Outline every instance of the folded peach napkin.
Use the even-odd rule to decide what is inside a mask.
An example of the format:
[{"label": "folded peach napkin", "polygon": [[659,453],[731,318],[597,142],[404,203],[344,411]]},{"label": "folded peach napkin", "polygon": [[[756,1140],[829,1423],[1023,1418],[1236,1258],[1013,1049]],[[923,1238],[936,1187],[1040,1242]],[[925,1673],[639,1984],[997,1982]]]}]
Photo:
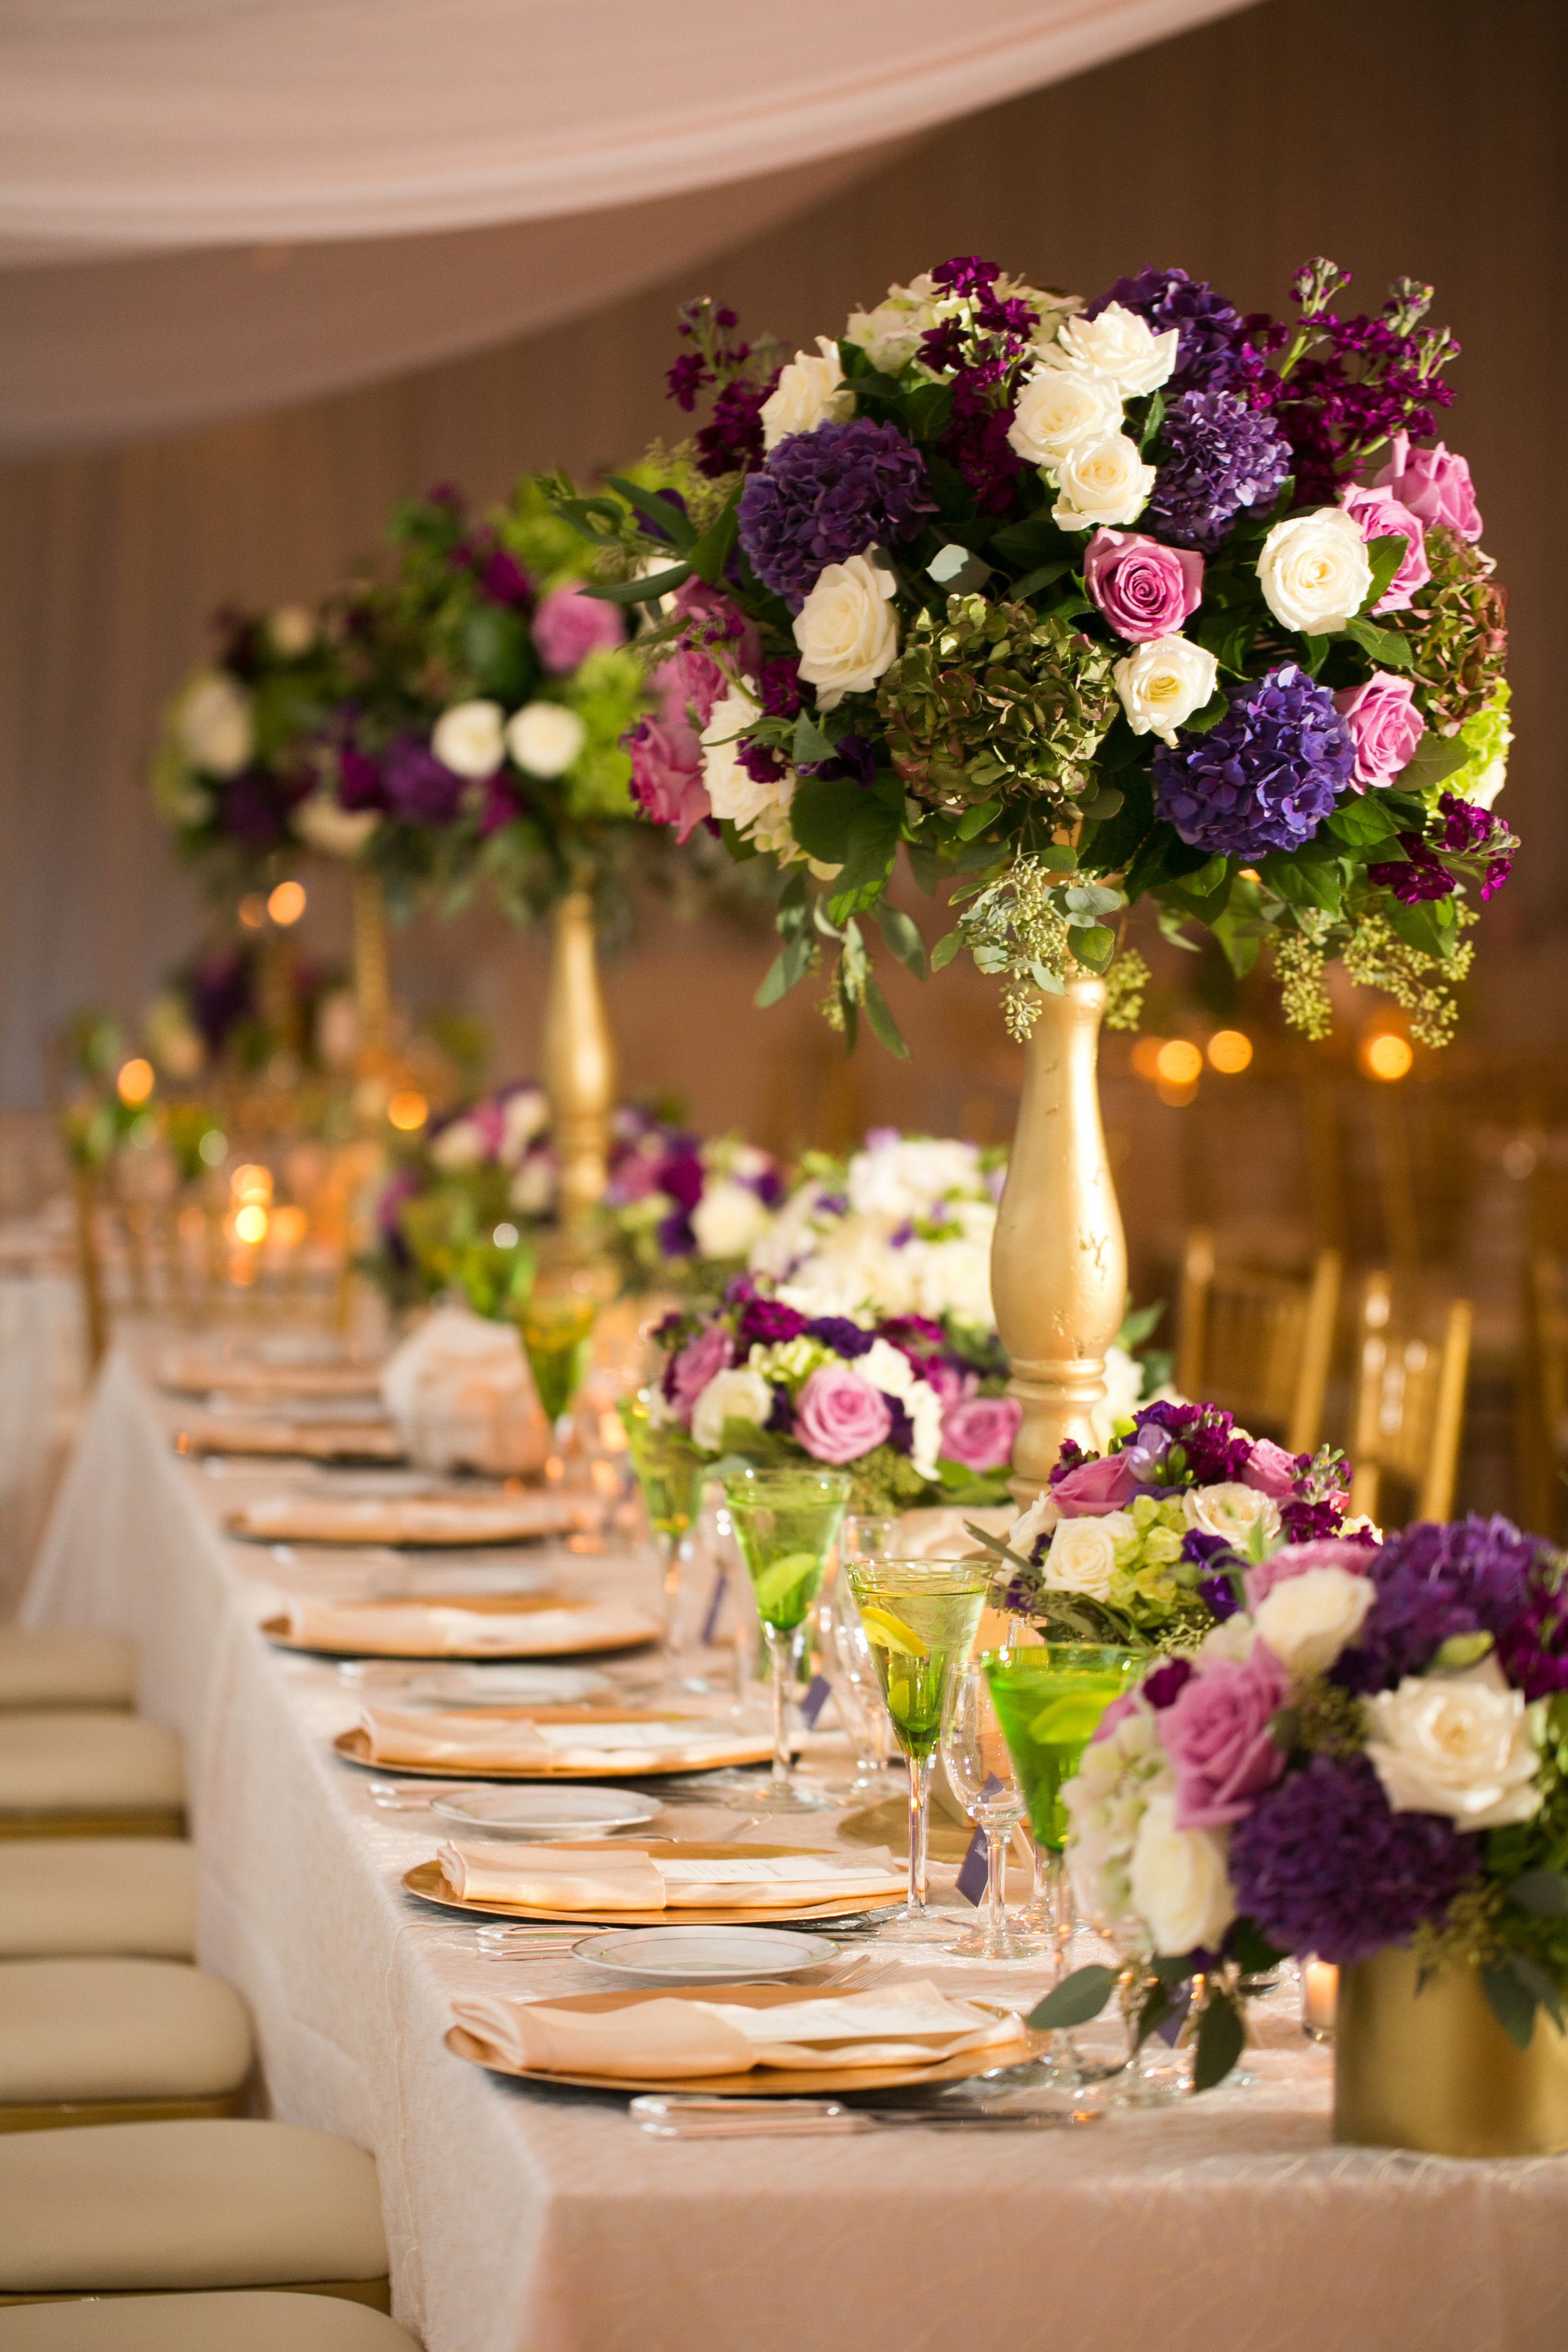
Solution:
[{"label": "folded peach napkin", "polygon": [[745,1761],[766,1756],[767,1736],[750,1734],[734,1725],[699,1718],[628,1722],[540,1722],[521,1714],[488,1717],[474,1712],[415,1714],[391,1708],[365,1706],[359,1720],[374,1761],[391,1764],[449,1764],[463,1769],[481,1769],[485,1765],[520,1769],[605,1771],[625,1777],[656,1766],[713,1764],[716,1759]]},{"label": "folded peach napkin", "polygon": [[654,1638],[658,1629],[649,1615],[617,1601],[507,1609],[488,1599],[485,1608],[466,1608],[455,1601],[325,1602],[293,1594],[280,1610],[290,1640],[325,1649],[374,1654],[381,1650],[465,1653],[478,1651],[539,1655],[568,1654],[575,1651],[635,1644]]},{"label": "folded peach napkin", "polygon": [[590,1855],[568,1850],[455,1840],[440,1848],[437,1859],[451,1892],[468,1899],[500,1901],[529,1908],[574,1911],[742,1908],[765,1913],[844,1900],[883,1900],[904,1892],[905,1874],[889,1853],[655,1857],[637,1849],[616,1849]]},{"label": "folded peach napkin", "polygon": [[453,1496],[320,1496],[288,1492],[266,1496],[234,1511],[226,1522],[232,1532],[268,1541],[451,1546],[522,1542],[596,1530],[604,1524],[605,1503],[594,1494],[552,1492],[515,1495]]}]

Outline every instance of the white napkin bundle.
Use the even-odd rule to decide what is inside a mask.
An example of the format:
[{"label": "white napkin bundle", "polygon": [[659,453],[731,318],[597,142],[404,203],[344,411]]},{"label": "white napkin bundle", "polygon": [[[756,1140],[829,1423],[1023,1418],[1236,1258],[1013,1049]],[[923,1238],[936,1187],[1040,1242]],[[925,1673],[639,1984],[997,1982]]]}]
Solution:
[{"label": "white napkin bundle", "polygon": [[423,1469],[444,1470],[464,1466],[497,1475],[527,1475],[542,1467],[549,1450],[550,1435],[516,1328],[454,1306],[438,1307],[392,1355],[382,1374],[382,1397],[411,1456]]},{"label": "white napkin bundle", "polygon": [[373,1655],[379,1651],[467,1654],[489,1650],[510,1656],[521,1651],[539,1655],[569,1654],[575,1650],[630,1645],[651,1639],[658,1629],[645,1613],[615,1601],[528,1608],[466,1608],[453,1601],[331,1602],[291,1594],[280,1610],[289,1639],[310,1646]]},{"label": "white napkin bundle", "polygon": [[524,2003],[496,1996],[465,1998],[453,2007],[457,2023],[512,2066],[533,2072],[602,2074],[636,2081],[743,2073],[756,2067],[802,2070],[931,2065],[978,2050],[1005,2052],[1025,2042],[1025,2031],[1018,2018],[997,2018],[973,2003],[942,1995],[927,1981],[825,2000],[791,2001],[755,2009],[732,2002],[658,1999],[601,2011],[570,2011],[542,2001]]},{"label": "white napkin bundle", "polygon": [[733,1725],[696,1718],[625,1722],[541,1722],[523,1715],[486,1717],[474,1712],[415,1714],[397,1709],[366,1706],[359,1719],[374,1761],[399,1765],[448,1764],[468,1771],[489,1766],[545,1772],[564,1769],[635,1775],[653,1762],[700,1767],[720,1759],[742,1760],[768,1752],[766,1738],[752,1738]]},{"label": "white napkin bundle", "polygon": [[505,1902],[525,1907],[575,1912],[743,1908],[763,1913],[846,1900],[884,1899],[904,1892],[905,1873],[889,1853],[693,1856],[650,1855],[639,1848],[618,1847],[585,1853],[560,1846],[520,1849],[514,1844],[458,1841],[441,1846],[437,1858],[448,1888],[465,1899]]}]

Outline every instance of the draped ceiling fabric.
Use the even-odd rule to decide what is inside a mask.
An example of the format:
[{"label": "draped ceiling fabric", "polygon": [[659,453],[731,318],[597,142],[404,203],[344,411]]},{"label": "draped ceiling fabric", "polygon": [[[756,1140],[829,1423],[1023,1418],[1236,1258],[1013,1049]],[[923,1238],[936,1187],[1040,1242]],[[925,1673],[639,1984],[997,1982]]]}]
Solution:
[{"label": "draped ceiling fabric", "polygon": [[1249,5],[1249,0],[0,0],[0,451],[26,453],[169,430],[366,382],[579,316],[819,201],[918,132]]}]

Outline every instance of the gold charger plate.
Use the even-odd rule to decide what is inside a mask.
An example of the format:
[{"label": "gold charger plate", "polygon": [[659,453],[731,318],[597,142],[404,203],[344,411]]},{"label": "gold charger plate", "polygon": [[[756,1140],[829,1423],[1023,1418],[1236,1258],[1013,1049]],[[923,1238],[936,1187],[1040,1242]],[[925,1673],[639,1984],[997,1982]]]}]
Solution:
[{"label": "gold charger plate", "polygon": [[[562,1780],[616,1781],[693,1773],[767,1762],[772,1755],[771,1738],[763,1738],[714,1751],[698,1763],[629,1756],[624,1764],[609,1761],[595,1766],[503,1766],[486,1759],[466,1764],[429,1762],[405,1763],[371,1754],[368,1735],[357,1725],[332,1740],[334,1751],[350,1762],[381,1772],[395,1772],[400,1776],[490,1781],[546,1781]],[[529,1713],[541,1720],[620,1721],[640,1719],[627,1710],[612,1716],[575,1715],[566,1710],[550,1711],[542,1708]],[[464,1709],[465,1717],[483,1717],[485,1710]]]},{"label": "gold charger plate", "polygon": [[513,1496],[491,1495],[468,1500],[452,1496],[373,1498],[286,1496],[237,1508],[226,1516],[226,1531],[239,1538],[268,1543],[310,1543],[406,1549],[508,1546],[599,1532],[604,1523],[604,1506],[596,1496],[565,1500],[544,1492]]},{"label": "gold charger plate", "polygon": [[335,1423],[240,1422],[215,1416],[190,1422],[174,1434],[174,1451],[184,1455],[216,1455],[261,1460],[301,1459],[321,1463],[396,1465],[406,1461],[405,1450],[393,1424],[372,1420]]},{"label": "gold charger plate", "polygon": [[272,1401],[296,1399],[312,1402],[379,1397],[381,1366],[354,1363],[226,1364],[217,1360],[189,1357],[164,1362],[156,1376],[159,1387],[173,1393],[205,1394],[215,1392]]},{"label": "gold charger plate", "polygon": [[[738,2095],[813,2096],[959,2081],[1037,2056],[1047,2046],[1048,2035],[1026,2031],[1025,2040],[1002,2054],[994,2047],[921,2066],[791,2069],[755,2068],[741,2074],[668,2078],[637,2078],[546,2072],[515,2067],[468,2030],[453,2025],[445,2037],[446,2046],[459,2057],[492,2072],[522,2080],[608,2090],[628,2096],[664,2093]],[[552,1998],[551,2007],[593,2012],[641,2004],[656,1999],[712,2000],[721,1992],[725,2004],[762,2007],[841,1997],[837,1988],[729,1985],[599,1993]],[[973,2004],[998,2015],[1006,2013],[993,2003],[978,2001]]]},{"label": "gold charger plate", "polygon": [[[331,1657],[404,1659],[433,1663],[502,1663],[568,1657],[637,1649],[658,1639],[663,1628],[651,1616],[640,1618],[642,1632],[623,1632],[547,1647],[526,1643],[520,1636],[517,1645],[478,1644],[463,1648],[402,1643],[388,1639],[376,1643],[368,1637],[345,1647],[290,1636],[286,1615],[263,1620],[259,1631],[278,1646],[305,1654]],[[348,1604],[367,1613],[377,1608],[404,1609],[424,1605],[457,1610],[478,1616],[557,1613],[580,1605],[542,1594],[428,1594],[395,1595]],[[627,1612],[628,1621],[637,1621],[637,1612]]]},{"label": "gold charger plate", "polygon": [[[432,1861],[413,1866],[401,1881],[406,1892],[438,1907],[493,1917],[606,1927],[733,1926],[778,1927],[851,1917],[898,1906],[905,1896],[901,1888],[881,1895],[843,1896],[826,1903],[792,1908],[782,1906],[665,1906],[656,1910],[593,1910],[578,1912],[511,1904],[494,1898],[465,1898],[447,1890],[437,1862]],[[598,1852],[629,1850],[690,1860],[715,1860],[742,1856],[771,1858],[815,1850],[761,1843],[729,1844],[620,1837],[591,1842],[551,1841],[550,1851]]]}]

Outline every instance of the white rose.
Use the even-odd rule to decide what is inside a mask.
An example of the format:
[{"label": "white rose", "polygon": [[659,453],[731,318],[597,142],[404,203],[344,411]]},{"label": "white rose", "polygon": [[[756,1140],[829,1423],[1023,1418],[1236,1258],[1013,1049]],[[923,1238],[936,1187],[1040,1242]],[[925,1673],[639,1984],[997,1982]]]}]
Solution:
[{"label": "white rose", "polygon": [[437,1168],[447,1173],[461,1172],[479,1165],[488,1156],[483,1132],[473,1119],[460,1117],[441,1129],[428,1145],[429,1159]]},{"label": "white rose", "polygon": [[284,658],[297,658],[308,651],[315,640],[316,629],[314,618],[308,607],[298,605],[285,605],[274,609],[268,617],[268,630],[274,650]]},{"label": "white rose", "polygon": [[903,1253],[908,1262],[917,1312],[937,1320],[948,1315],[962,1322],[983,1328],[994,1328],[994,1318],[991,1288],[989,1241],[963,1239],[928,1243],[911,1242]]},{"label": "white rose", "polygon": [[1370,1734],[1366,1748],[1391,1809],[1446,1815],[1464,1831],[1478,1831],[1527,1821],[1539,1810],[1542,1795],[1535,1781],[1538,1758],[1524,1695],[1508,1685],[1494,1656],[1464,1674],[1405,1677],[1394,1691],[1378,1694],[1366,1701]]},{"label": "white rose", "polygon": [[1113,666],[1113,676],[1130,726],[1136,735],[1152,731],[1168,744],[1174,744],[1177,730],[1213,698],[1217,680],[1217,660],[1212,653],[1178,634],[1146,641]]},{"label": "white rose", "polygon": [[232,777],[245,768],[255,748],[255,730],[250,695],[226,674],[209,671],[194,681],[182,697],[176,715],[176,731],[184,751],[195,766],[221,778]]},{"label": "white rose", "polygon": [[1035,1545],[1042,1535],[1053,1531],[1061,1521],[1061,1512],[1051,1489],[1047,1486],[1042,1489],[1026,1509],[1015,1520],[1006,1536],[1007,1547],[1025,1559],[1031,1558]]},{"label": "white rose", "polygon": [[432,733],[431,747],[436,758],[452,772],[469,780],[482,780],[494,774],[502,764],[506,749],[501,705],[490,699],[471,699],[448,708],[438,719]]},{"label": "white rose", "polygon": [[1360,1632],[1376,1594],[1371,1578],[1333,1567],[1310,1570],[1276,1583],[1253,1613],[1255,1632],[1291,1674],[1306,1676],[1325,1672]]},{"label": "white rose", "polygon": [[1110,303],[1095,319],[1069,318],[1058,330],[1058,343],[1065,365],[1110,378],[1124,397],[1134,398],[1151,393],[1167,382],[1176,365],[1180,330],[1173,329],[1156,335],[1144,319],[1116,303]]},{"label": "white rose", "polygon": [[768,1223],[768,1212],[755,1192],[748,1186],[724,1178],[709,1184],[689,1217],[700,1253],[708,1259],[741,1258],[747,1255]]},{"label": "white rose", "polygon": [[1271,1543],[1279,1534],[1280,1521],[1277,1502],[1252,1487],[1234,1481],[1186,1489],[1183,1496],[1183,1510],[1189,1526],[1202,1532],[1222,1538],[1244,1550],[1255,1527],[1260,1528],[1265,1538]]},{"label": "white rose", "polygon": [[941,1399],[928,1383],[917,1381],[903,1401],[912,1423],[910,1460],[914,1468],[924,1479],[935,1478],[942,1443],[943,1414]]},{"label": "white rose", "polygon": [[893,285],[881,303],[869,311],[857,310],[847,320],[844,338],[865,350],[876,368],[896,375],[914,357],[922,336],[936,323],[943,305],[953,307],[950,294],[927,273],[921,273],[907,286]]},{"label": "white rose", "polygon": [[944,1139],[892,1137],[851,1155],[846,1186],[851,1208],[858,1213],[883,1214],[898,1221],[930,1215],[934,1206],[952,1194],[978,1194],[983,1187],[977,1147],[964,1141]]},{"label": "white rose", "polygon": [[889,1395],[906,1400],[919,1383],[918,1375],[903,1352],[884,1339],[877,1339],[869,1349],[856,1360],[854,1368],[875,1388]]},{"label": "white rose", "polygon": [[525,1160],[509,1189],[508,1204],[527,1217],[543,1216],[554,1207],[556,1185],[554,1162],[548,1153],[539,1152]]},{"label": "white rose", "polygon": [[797,351],[795,360],[783,368],[776,386],[760,410],[765,450],[772,450],[780,440],[791,435],[812,432],[826,424],[848,420],[856,413],[853,391],[842,387],[843,372],[837,345],[824,336],[817,337],[818,355]]},{"label": "white rose", "polygon": [[347,859],[357,856],[377,826],[380,817],[375,810],[348,811],[328,793],[317,792],[297,805],[289,817],[292,828],[299,837],[322,855]]},{"label": "white rose", "polygon": [[1274,525],[1264,541],[1257,568],[1262,593],[1272,614],[1285,627],[1309,634],[1327,634],[1342,629],[1360,610],[1371,588],[1371,572],[1366,542],[1353,516],[1336,507],[1294,515]]},{"label": "white rose", "polygon": [[1100,1517],[1078,1517],[1062,1519],[1057,1527],[1041,1567],[1042,1581],[1048,1590],[1080,1592],[1096,1601],[1108,1600],[1115,1567],[1116,1543],[1136,1534],[1135,1524],[1128,1513],[1114,1512]]},{"label": "white rose", "polygon": [[579,756],[587,739],[587,728],[578,713],[559,703],[537,700],[518,711],[505,726],[505,745],[518,767],[535,776],[547,780],[564,774]]},{"label": "white rose", "polygon": [[824,710],[835,708],[846,693],[869,689],[895,659],[898,648],[897,619],[890,602],[896,592],[896,579],[862,553],[824,569],[794,621],[794,634],[801,654],[799,677],[818,689],[818,703]]},{"label": "white rose", "polygon": [[502,1107],[502,1132],[499,1156],[504,1165],[516,1168],[533,1141],[549,1123],[548,1101],[542,1088],[525,1085],[508,1096]]},{"label": "white rose", "polygon": [[760,1426],[767,1421],[773,1407],[773,1393],[766,1381],[757,1372],[747,1368],[734,1368],[718,1373],[700,1391],[692,1412],[691,1434],[694,1444],[701,1451],[716,1454],[721,1447],[724,1423],[728,1420],[746,1421]]},{"label": "white rose", "polygon": [[1117,527],[1131,523],[1140,514],[1153,487],[1157,469],[1143,460],[1136,444],[1121,432],[1076,445],[1056,469],[1059,495],[1053,509],[1053,520],[1064,530],[1078,530],[1098,526]]},{"label": "white rose", "polygon": [[1058,366],[1042,366],[1036,369],[1021,386],[1007,439],[1016,454],[1036,467],[1056,466],[1079,446],[1119,433],[1122,420],[1122,401],[1115,385],[1109,379]]},{"label": "white rose", "polygon": [[1174,1793],[1159,1790],[1149,1800],[1138,1830],[1131,1862],[1131,1891],[1135,1908],[1148,1926],[1157,1954],[1178,1956],[1200,1948],[1216,1948],[1237,1911],[1228,1875],[1226,1838],[1208,1830],[1178,1830],[1174,1824]]},{"label": "white rose", "polygon": [[701,730],[703,781],[715,816],[731,822],[742,831],[781,803],[775,781],[753,778],[739,761],[740,738],[761,713],[761,705],[742,688],[733,687],[713,705],[708,724]]}]

